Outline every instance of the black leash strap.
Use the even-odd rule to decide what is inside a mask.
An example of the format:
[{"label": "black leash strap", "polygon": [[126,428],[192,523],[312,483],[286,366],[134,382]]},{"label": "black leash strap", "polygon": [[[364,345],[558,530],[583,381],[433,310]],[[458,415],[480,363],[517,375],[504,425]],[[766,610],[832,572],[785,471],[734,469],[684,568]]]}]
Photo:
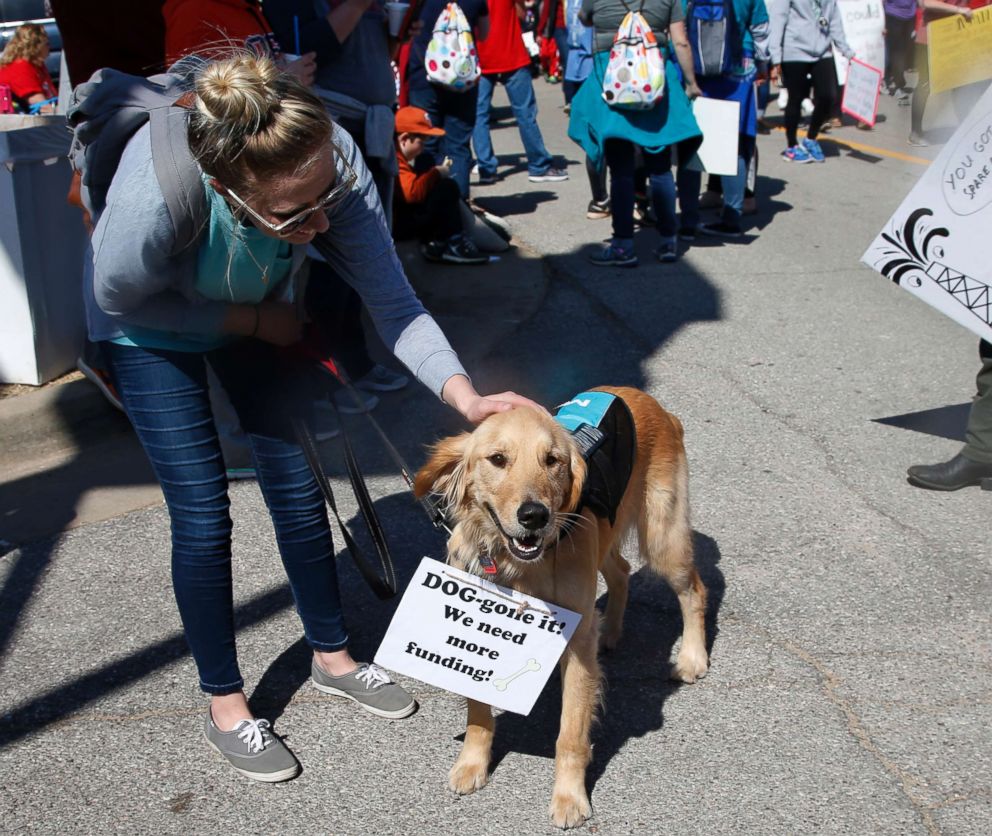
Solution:
[{"label": "black leash strap", "polygon": [[336,519],[347,549],[361,575],[379,599],[386,600],[395,596],[398,589],[394,566],[382,528],[373,505],[349,440],[342,429],[345,452],[345,459],[350,481],[364,521],[375,545],[382,571],[382,576],[365,556],[351,535],[340,516],[329,481],[324,471],[313,432],[306,420],[293,420],[293,427],[307,463]]}]

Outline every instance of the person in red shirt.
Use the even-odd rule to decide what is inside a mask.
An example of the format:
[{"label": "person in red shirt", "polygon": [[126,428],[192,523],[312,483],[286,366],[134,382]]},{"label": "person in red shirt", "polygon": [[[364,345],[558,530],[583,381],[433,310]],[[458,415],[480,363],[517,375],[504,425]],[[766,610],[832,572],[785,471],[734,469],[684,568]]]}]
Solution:
[{"label": "person in red shirt", "polygon": [[486,264],[488,260],[463,233],[460,208],[461,194],[457,184],[451,177],[452,162],[448,157],[440,164],[418,172],[415,161],[423,152],[427,138],[444,136],[445,130],[433,126],[427,111],[408,105],[396,113],[396,142],[399,171],[394,207],[394,234],[397,240],[416,237],[422,240],[421,254],[429,261],[459,264]]},{"label": "person in red shirt", "polygon": [[490,30],[488,37],[476,45],[482,74],[479,80],[476,121],[473,133],[473,144],[477,160],[479,184],[489,184],[496,181],[498,161],[493,150],[490,132],[489,119],[493,90],[497,83],[504,84],[527,156],[530,182],[556,182],[568,179],[567,172],[562,168],[556,167],[544,144],[537,120],[537,105],[530,72],[531,59],[523,43],[520,24],[524,11],[523,0],[489,0]]},{"label": "person in red shirt", "polygon": [[316,55],[312,52],[288,62],[284,58],[283,46],[276,38],[258,0],[165,0],[162,10],[165,27],[165,52],[170,66],[186,55],[194,53],[216,58],[228,55],[233,48],[247,47],[259,55],[270,57],[307,86],[313,83],[316,66]]},{"label": "person in red shirt", "polygon": [[[16,104],[26,113],[32,107],[56,98],[58,92],[44,64],[50,52],[47,36],[42,26],[30,23],[19,26],[0,57],[0,83],[9,85]],[[54,112],[54,100],[40,112]]]}]

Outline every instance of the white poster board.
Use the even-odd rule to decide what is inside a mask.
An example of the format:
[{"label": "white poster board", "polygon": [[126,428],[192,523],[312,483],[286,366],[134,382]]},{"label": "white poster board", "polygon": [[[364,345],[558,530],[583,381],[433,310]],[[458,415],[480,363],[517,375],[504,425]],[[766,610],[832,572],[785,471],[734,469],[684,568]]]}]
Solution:
[{"label": "white poster board", "polygon": [[992,224],[992,88],[989,88],[957,130],[862,257],[862,261],[984,339],[992,342],[992,260],[988,243]]},{"label": "white poster board", "polygon": [[847,80],[841,104],[841,111],[872,127],[876,122],[882,76],[882,71],[855,58],[849,63]]},{"label": "white poster board", "polygon": [[579,614],[493,583],[425,556],[407,587],[374,659],[377,665],[492,706],[525,715],[529,714],[581,619]]},{"label": "white poster board", "polygon": [[687,164],[690,169],[721,175],[736,175],[738,167],[738,137],[740,130],[740,102],[728,101],[699,96],[692,103],[692,110],[703,137],[703,141],[696,154]]},{"label": "white poster board", "polygon": [[[856,58],[873,67],[885,68],[885,55],[884,36],[885,18],[882,0],[837,0],[846,40],[856,54]],[[834,55],[839,86],[846,84],[849,61],[835,50]]]}]

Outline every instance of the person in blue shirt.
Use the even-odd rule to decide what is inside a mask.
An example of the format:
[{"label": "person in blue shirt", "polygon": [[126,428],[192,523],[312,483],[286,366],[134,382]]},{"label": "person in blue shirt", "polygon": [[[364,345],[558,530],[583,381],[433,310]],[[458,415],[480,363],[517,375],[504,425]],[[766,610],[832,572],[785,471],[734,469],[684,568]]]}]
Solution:
[{"label": "person in blue shirt", "polygon": [[[699,225],[699,201],[701,173],[680,164],[678,171],[678,194],[682,214],[680,236],[691,238],[696,231],[706,235],[734,238],[742,236],[741,217],[743,210],[748,167],[755,152],[755,139],[757,131],[757,110],[755,85],[756,63],[768,60],[769,17],[764,0],[732,0],[733,20],[729,21],[734,57],[733,64],[728,71],[716,76],[703,76],[697,71],[696,77],[704,97],[739,102],[740,108],[737,174],[721,177],[724,195],[722,218],[717,222]],[[683,0],[688,26],[692,23],[692,0]],[[696,41],[690,37],[690,42],[696,51]],[[694,58],[699,64],[699,56],[694,54]]]}]

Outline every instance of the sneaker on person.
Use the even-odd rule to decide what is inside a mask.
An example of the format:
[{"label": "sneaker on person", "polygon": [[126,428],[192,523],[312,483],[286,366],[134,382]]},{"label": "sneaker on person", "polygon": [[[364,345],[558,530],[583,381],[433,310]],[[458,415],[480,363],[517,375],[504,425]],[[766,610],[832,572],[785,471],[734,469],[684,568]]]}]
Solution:
[{"label": "sneaker on person", "polygon": [[782,156],[789,160],[798,163],[812,163],[813,159],[803,146],[797,144],[796,146],[788,147],[782,152]]},{"label": "sneaker on person", "polygon": [[698,227],[681,227],[678,232],[678,238],[683,241],[691,243],[696,241]]},{"label": "sneaker on person", "polygon": [[399,685],[393,682],[386,672],[374,664],[361,663],[353,672],[339,676],[333,676],[324,671],[314,659],[312,663],[312,680],[315,687],[321,692],[350,699],[372,714],[389,719],[402,719],[413,713],[418,705],[412,696]]},{"label": "sneaker on person", "polygon": [[753,215],[757,213],[757,206],[756,197],[752,196],[750,197],[745,197],[743,202],[742,211],[742,215]]},{"label": "sneaker on person", "polygon": [[811,158],[816,162],[824,163],[825,157],[822,148],[817,140],[806,138],[802,141],[803,147]]},{"label": "sneaker on person", "polygon": [[704,210],[718,209],[723,207],[723,197],[721,193],[715,190],[706,189],[700,197],[699,202],[699,209]]},{"label": "sneaker on person", "polygon": [[388,368],[380,364],[376,364],[368,373],[353,383],[356,388],[371,392],[383,392],[396,391],[405,387],[409,382],[409,378],[405,375]]},{"label": "sneaker on person", "polygon": [[656,259],[662,263],[673,263],[677,261],[679,256],[677,247],[674,242],[663,242],[654,252]]},{"label": "sneaker on person", "polygon": [[122,403],[110,376],[106,370],[87,364],[83,358],[79,357],[76,362],[77,369],[96,386],[108,401],[118,410],[124,411]]},{"label": "sneaker on person", "polygon": [[483,172],[476,167],[475,171],[477,172],[476,179],[476,185],[491,185],[497,183],[499,179],[497,172]]},{"label": "sneaker on person", "polygon": [[909,106],[911,103],[911,92],[909,89],[903,88],[895,94],[898,106]]},{"label": "sneaker on person", "polygon": [[262,719],[243,719],[231,732],[223,732],[216,726],[208,709],[205,723],[204,732],[208,744],[223,757],[240,774],[258,781],[272,783],[285,781],[295,777],[300,772],[300,765],[289,749],[271,730],[269,721]]},{"label": "sneaker on person", "polygon": [[466,237],[459,234],[451,238],[446,242],[438,260],[444,263],[467,265],[476,265],[487,264],[489,260],[488,256],[480,252],[474,243]]},{"label": "sneaker on person", "polygon": [[921,135],[911,131],[907,141],[908,145],[915,147],[929,147],[931,143]]},{"label": "sneaker on person", "polygon": [[590,262],[598,266],[636,267],[639,263],[637,255],[631,250],[619,247],[611,243],[606,246],[598,253],[590,256]]},{"label": "sneaker on person", "polygon": [[610,200],[598,201],[592,200],[588,205],[586,215],[587,219],[595,220],[608,218],[611,214]]},{"label": "sneaker on person", "polygon": [[566,170],[552,166],[541,174],[530,174],[528,178],[530,182],[560,182],[568,179],[568,174]]},{"label": "sneaker on person", "polygon": [[370,392],[358,390],[353,387],[337,389],[333,395],[334,405],[325,400],[316,401],[315,408],[326,413],[336,411],[342,414],[360,414],[372,411],[379,403],[378,397]]},{"label": "sneaker on person", "polygon": [[739,238],[743,236],[743,230],[739,225],[722,220],[718,222],[704,224],[699,227],[699,232],[704,235],[714,237],[735,238]]}]

